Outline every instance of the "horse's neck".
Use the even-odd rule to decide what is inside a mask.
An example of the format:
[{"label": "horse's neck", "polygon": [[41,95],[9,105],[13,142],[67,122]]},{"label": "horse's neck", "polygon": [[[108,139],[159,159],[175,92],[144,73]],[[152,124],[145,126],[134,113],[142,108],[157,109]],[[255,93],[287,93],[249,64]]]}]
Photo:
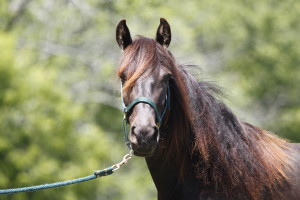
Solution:
[{"label": "horse's neck", "polygon": [[198,199],[199,187],[198,187],[196,178],[192,175],[193,171],[191,166],[186,166],[184,176],[184,180],[180,182],[179,174],[180,174],[179,170],[175,162],[176,157],[173,161],[166,163],[163,156],[158,153],[152,157],[146,158],[146,160],[149,170],[158,192],[158,199]]},{"label": "horse's neck", "polygon": [[176,180],[178,179],[177,175],[177,171],[175,167],[167,167],[163,166],[164,161],[161,156],[157,157],[155,155],[155,159],[154,157],[146,158],[146,162],[148,166],[151,175],[158,192],[158,199],[163,199],[162,197],[162,193],[165,199],[171,199],[171,196],[165,196],[168,194],[172,194],[173,191],[176,186]]}]

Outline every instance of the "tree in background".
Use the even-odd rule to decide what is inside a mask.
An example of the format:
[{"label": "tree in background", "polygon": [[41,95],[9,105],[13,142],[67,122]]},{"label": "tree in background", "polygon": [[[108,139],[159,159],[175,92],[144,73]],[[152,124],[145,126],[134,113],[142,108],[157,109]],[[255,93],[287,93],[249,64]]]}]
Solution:
[{"label": "tree in background", "polygon": [[[233,0],[221,2],[216,0],[192,1],[184,2],[176,0],[170,1],[137,1],[127,0],[121,1],[89,0],[17,0],[7,1],[3,0],[0,5],[0,174],[0,188],[19,187],[69,179],[87,175],[98,169],[106,167],[118,161],[127,150],[122,137],[119,86],[115,73],[120,51],[115,42],[115,25],[125,17],[133,35],[140,34],[150,37],[154,36],[160,17],[165,17],[171,24],[173,36],[170,48],[175,56],[189,64],[197,64],[202,68],[193,72],[201,78],[216,81],[221,87],[232,91],[228,101],[232,108],[244,119],[260,125],[295,141],[300,141],[300,102],[298,97],[300,93],[299,63],[300,47],[298,43],[300,3],[290,0],[279,2],[274,0],[254,1],[243,1]],[[102,179],[63,188],[5,196],[10,199],[155,199],[155,189],[142,158],[134,158],[125,168],[113,175]]]},{"label": "tree in background", "polygon": [[300,44],[298,43],[300,26],[299,18],[300,4],[293,1],[265,1],[255,2],[233,1],[225,5],[213,1],[211,7],[200,12],[202,16],[202,23],[198,23],[195,27],[195,40],[199,49],[204,55],[208,68],[212,67],[211,74],[218,73],[225,79],[225,88],[235,90],[234,98],[239,98],[236,101],[245,111],[240,114],[251,121],[293,141],[300,141],[300,102],[299,98],[300,86],[300,70],[299,66],[300,60]]}]

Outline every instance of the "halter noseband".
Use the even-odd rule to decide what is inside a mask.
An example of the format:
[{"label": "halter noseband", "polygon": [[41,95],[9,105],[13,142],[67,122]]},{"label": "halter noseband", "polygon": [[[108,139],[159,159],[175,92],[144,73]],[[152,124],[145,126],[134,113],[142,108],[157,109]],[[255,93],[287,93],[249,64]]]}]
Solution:
[{"label": "halter noseband", "polygon": [[131,111],[134,107],[135,106],[140,103],[144,103],[149,105],[154,109],[156,117],[156,124],[159,128],[163,119],[167,109],[170,110],[170,93],[169,84],[167,90],[166,100],[163,111],[160,113],[157,108],[156,104],[150,99],[145,97],[141,97],[137,98],[131,102],[128,106],[125,106],[124,99],[123,101],[122,83],[121,85],[121,93],[122,105],[124,114],[123,123],[123,127],[124,137],[127,145],[131,150],[131,145],[128,138],[128,134],[127,132],[126,125],[129,124],[127,119],[126,114]]}]

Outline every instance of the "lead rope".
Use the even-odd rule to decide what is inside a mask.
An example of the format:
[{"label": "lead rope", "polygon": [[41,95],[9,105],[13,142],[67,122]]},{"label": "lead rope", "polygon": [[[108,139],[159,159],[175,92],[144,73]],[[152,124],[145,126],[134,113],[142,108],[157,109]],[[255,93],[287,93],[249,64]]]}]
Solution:
[{"label": "lead rope", "polygon": [[52,188],[65,186],[78,183],[87,181],[95,179],[101,177],[106,176],[111,174],[119,169],[130,160],[133,156],[133,150],[129,150],[131,151],[123,157],[122,161],[111,166],[107,168],[100,170],[94,171],[94,174],[88,176],[70,180],[48,184],[26,187],[10,189],[6,189],[0,190],[0,194],[10,194],[24,192],[46,189]]},{"label": "lead rope", "polygon": [[[39,190],[47,189],[52,188],[65,186],[82,182],[84,182],[105,176],[110,175],[119,169],[130,160],[133,156],[133,151],[130,143],[128,138],[127,129],[126,127],[128,123],[126,119],[126,116],[124,116],[123,120],[124,138],[126,142],[126,144],[130,150],[129,153],[124,156],[121,162],[115,164],[107,168],[100,170],[94,171],[94,174],[88,176],[70,180],[48,184],[44,184],[35,186],[26,187],[9,189],[0,189],[0,194],[9,194]],[[122,100],[123,112],[126,107],[123,100],[122,85],[121,83],[121,96]]]}]

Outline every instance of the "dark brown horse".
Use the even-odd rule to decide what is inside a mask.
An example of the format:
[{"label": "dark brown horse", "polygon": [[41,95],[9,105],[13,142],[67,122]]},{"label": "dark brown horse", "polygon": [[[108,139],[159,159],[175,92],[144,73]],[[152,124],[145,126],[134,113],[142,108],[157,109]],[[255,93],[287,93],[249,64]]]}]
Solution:
[{"label": "dark brown horse", "polygon": [[[125,20],[120,21],[117,27],[116,40],[124,52],[120,62],[118,74],[123,84],[123,99],[126,109],[126,117],[131,126],[129,139],[135,155],[145,157],[149,169],[158,192],[158,199],[186,199],[190,200],[201,199],[300,199],[300,145],[290,143],[269,132],[239,120],[226,106],[215,97],[219,92],[217,88],[205,82],[198,82],[180,66],[176,62],[173,56],[167,49],[171,40],[171,32],[169,24],[165,19],[161,19],[155,40],[140,36],[132,40]],[[170,101],[170,108],[167,108],[168,101]]]}]

